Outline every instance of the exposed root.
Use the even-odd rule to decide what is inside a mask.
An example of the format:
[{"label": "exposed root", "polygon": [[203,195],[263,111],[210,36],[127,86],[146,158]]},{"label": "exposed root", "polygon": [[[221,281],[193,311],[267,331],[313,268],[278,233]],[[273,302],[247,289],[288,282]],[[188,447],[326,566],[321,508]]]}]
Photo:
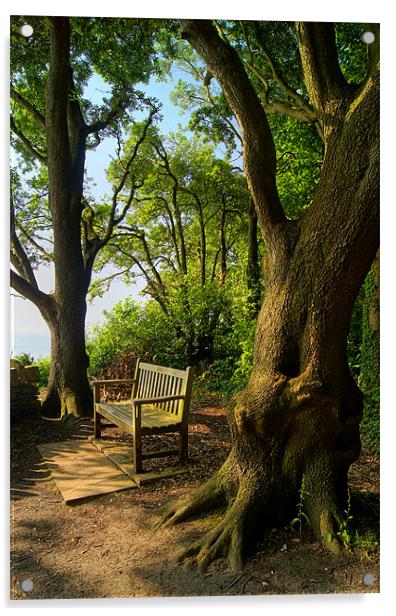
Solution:
[{"label": "exposed root", "polygon": [[168,527],[186,520],[198,514],[208,512],[218,508],[225,503],[225,495],[217,473],[212,478],[194,492],[191,496],[173,501],[164,509],[163,516],[156,526],[156,528],[163,527]]},{"label": "exposed root", "polygon": [[224,557],[228,558],[232,570],[237,571],[243,568],[244,562],[245,532],[244,533],[245,509],[241,509],[241,505],[237,499],[227,512],[224,518],[217,526],[191,545],[191,546],[178,555],[178,561],[183,562],[186,566],[197,565],[201,572],[205,572],[211,562],[220,557]]}]

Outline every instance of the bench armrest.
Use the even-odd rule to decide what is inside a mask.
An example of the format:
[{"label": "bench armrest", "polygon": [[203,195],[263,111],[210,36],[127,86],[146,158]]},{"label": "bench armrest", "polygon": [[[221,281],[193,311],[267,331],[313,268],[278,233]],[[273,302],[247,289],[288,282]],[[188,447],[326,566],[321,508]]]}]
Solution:
[{"label": "bench armrest", "polygon": [[145,404],[151,404],[155,403],[185,399],[185,395],[171,395],[169,396],[160,396],[151,398],[139,399],[133,399],[132,402],[135,405],[139,406]]}]

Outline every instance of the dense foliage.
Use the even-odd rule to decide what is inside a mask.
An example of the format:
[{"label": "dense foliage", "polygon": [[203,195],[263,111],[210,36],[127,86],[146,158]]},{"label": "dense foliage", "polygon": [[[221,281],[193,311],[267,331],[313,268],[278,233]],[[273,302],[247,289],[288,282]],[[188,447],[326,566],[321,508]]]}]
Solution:
[{"label": "dense foliage", "polygon": [[106,313],[104,323],[93,326],[88,339],[88,349],[90,356],[90,374],[97,377],[109,374],[107,370],[128,354],[132,359],[138,357],[146,361],[177,367],[183,367],[192,361],[186,341],[190,336],[191,318],[194,323],[195,338],[192,342],[193,350],[208,333],[208,310],[216,308],[221,313],[210,341],[212,356],[198,366],[198,378],[208,389],[230,395],[245,384],[251,365],[252,342],[255,322],[247,318],[246,311],[233,296],[235,289],[228,287],[220,289],[210,285],[204,289],[198,286],[189,286],[188,298],[191,302],[192,312],[187,319],[183,305],[184,299],[176,289],[172,296],[172,315],[165,314],[154,299],[143,303],[134,301],[130,298],[117,303],[112,310]]}]

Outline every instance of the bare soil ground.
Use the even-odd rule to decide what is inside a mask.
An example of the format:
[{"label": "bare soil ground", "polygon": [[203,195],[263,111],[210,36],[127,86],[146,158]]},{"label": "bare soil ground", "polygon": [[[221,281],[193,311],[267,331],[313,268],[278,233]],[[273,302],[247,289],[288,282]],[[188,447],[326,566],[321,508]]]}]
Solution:
[{"label": "bare soil ground", "polygon": [[[108,597],[112,598],[323,593],[348,593],[379,592],[379,464],[376,458],[363,451],[359,460],[351,467],[350,478],[353,517],[348,530],[352,539],[359,533],[360,540],[345,557],[335,557],[325,552],[319,544],[311,539],[308,528],[298,529],[267,529],[259,539],[256,550],[247,561],[244,571],[236,573],[231,571],[226,560],[220,559],[211,565],[205,575],[195,568],[187,570],[174,559],[180,550],[208,530],[215,520],[215,515],[190,521],[169,529],[154,530],[162,506],[171,499],[187,494],[209,476],[227,456],[230,446],[225,410],[208,402],[192,409],[190,436],[191,473],[145,485],[141,488],[106,495],[72,505],[65,505],[37,449],[36,444],[80,438],[84,439],[93,432],[91,420],[69,421],[30,420],[20,423],[12,428],[11,457],[11,599],[50,599]],[[26,579],[34,583],[31,590],[23,591],[22,584]],[[116,429],[109,429],[112,438],[126,438]],[[163,459],[158,462],[162,467],[170,463]],[[355,499],[360,508],[354,510]]]}]

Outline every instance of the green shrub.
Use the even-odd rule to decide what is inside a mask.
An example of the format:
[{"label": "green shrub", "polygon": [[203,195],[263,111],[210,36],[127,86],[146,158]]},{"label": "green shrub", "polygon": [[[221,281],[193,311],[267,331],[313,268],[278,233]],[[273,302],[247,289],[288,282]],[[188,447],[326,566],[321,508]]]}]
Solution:
[{"label": "green shrub", "polygon": [[111,311],[105,312],[105,323],[93,327],[88,337],[87,347],[90,358],[89,374],[95,376],[108,375],[108,371],[128,354],[150,362],[177,367],[184,367],[191,364],[196,366],[196,375],[200,385],[208,390],[229,397],[245,386],[251,371],[255,323],[249,316],[248,302],[244,300],[243,289],[236,292],[235,285],[219,286],[216,282],[208,283],[203,287],[187,275],[169,290],[167,307],[169,314],[165,314],[157,302],[151,300],[144,303],[139,303],[129,298],[116,304]]},{"label": "green shrub", "polygon": [[17,360],[22,366],[28,366],[34,364],[34,357],[28,353],[25,352],[15,356],[13,359]]},{"label": "green shrub", "polygon": [[48,386],[48,382],[51,364],[51,358],[49,357],[41,358],[41,356],[38,360],[34,361],[34,365],[36,365],[39,369],[40,374],[40,378],[37,384],[40,389],[44,389]]},{"label": "green shrub", "polygon": [[103,324],[95,325],[89,333],[87,341],[87,348],[90,359],[89,374],[96,376],[103,374],[113,362],[127,353],[133,352],[136,357],[155,363],[163,363],[176,367],[181,364],[182,348],[175,334],[175,330],[170,320],[166,316],[156,302],[152,301],[142,304],[134,301],[129,297],[122,301],[118,302],[111,311],[105,311],[106,320]]}]

